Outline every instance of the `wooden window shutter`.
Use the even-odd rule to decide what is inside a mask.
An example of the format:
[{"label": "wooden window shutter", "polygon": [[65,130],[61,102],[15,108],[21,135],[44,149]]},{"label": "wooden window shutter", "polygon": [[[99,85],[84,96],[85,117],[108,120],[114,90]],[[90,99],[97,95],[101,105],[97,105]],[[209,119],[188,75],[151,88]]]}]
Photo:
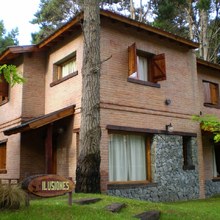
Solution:
[{"label": "wooden window shutter", "polygon": [[204,103],[209,104],[213,103],[211,101],[210,83],[208,82],[203,82],[203,86],[204,96]]},{"label": "wooden window shutter", "polygon": [[133,43],[132,45],[128,47],[128,59],[129,69],[128,74],[130,77],[133,73],[137,72],[137,63],[136,48],[136,43]]},{"label": "wooden window shutter", "polygon": [[6,169],[6,146],[7,145],[4,144],[0,145],[0,169]]},{"label": "wooden window shutter", "polygon": [[211,99],[211,103],[214,105],[218,104],[219,95],[218,94],[218,86],[216,84],[210,83],[210,89]]},{"label": "wooden window shutter", "polygon": [[162,81],[162,80],[166,80],[166,73],[165,58],[165,54],[158,54],[160,55],[156,55],[152,58],[151,63],[151,77],[153,82]]},{"label": "wooden window shutter", "polygon": [[0,77],[0,96],[4,97],[8,97],[8,94],[9,84],[8,84],[2,74]]}]

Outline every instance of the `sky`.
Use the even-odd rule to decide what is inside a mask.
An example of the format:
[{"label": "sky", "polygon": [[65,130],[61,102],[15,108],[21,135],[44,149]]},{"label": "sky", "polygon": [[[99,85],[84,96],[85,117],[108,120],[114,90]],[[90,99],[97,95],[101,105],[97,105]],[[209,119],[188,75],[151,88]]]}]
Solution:
[{"label": "sky", "polygon": [[41,0],[0,0],[0,20],[3,20],[6,31],[10,31],[14,28],[18,27],[19,31],[19,37],[18,35],[19,45],[27,45],[31,44],[31,33],[35,32],[39,29],[37,25],[34,25],[29,22],[30,21],[34,18],[34,14],[37,12],[40,1]]},{"label": "sky", "polygon": [[[30,45],[31,43],[31,33],[37,32],[39,30],[38,25],[34,25],[29,22],[34,18],[34,15],[37,11],[39,7],[40,1],[41,0],[0,0],[0,20],[3,20],[5,29],[10,32],[14,28],[18,27],[19,31],[19,37],[18,35],[19,45]],[[134,3],[136,4],[140,1],[138,0],[134,0]],[[143,0],[143,4],[147,2],[149,0]]]}]

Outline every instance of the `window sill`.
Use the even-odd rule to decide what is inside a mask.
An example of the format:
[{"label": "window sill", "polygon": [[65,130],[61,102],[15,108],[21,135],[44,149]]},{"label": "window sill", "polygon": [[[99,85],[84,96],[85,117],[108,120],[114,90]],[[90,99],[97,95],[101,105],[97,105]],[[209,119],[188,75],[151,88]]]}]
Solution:
[{"label": "window sill", "polygon": [[157,183],[153,183],[146,181],[133,181],[131,182],[110,182],[107,184],[107,188],[108,190],[119,189],[123,189],[145,187],[156,187],[157,185]]},{"label": "window sill", "polygon": [[212,182],[220,182],[220,177],[214,177],[212,180]]},{"label": "window sill", "polygon": [[145,81],[137,79],[132,78],[128,78],[127,81],[129,82],[138,84],[152,87],[159,88],[160,88],[160,84],[147,81]]},{"label": "window sill", "polygon": [[204,103],[205,108],[206,107],[213,108],[220,109],[220,105],[215,105]]},{"label": "window sill", "polygon": [[7,170],[3,169],[0,169],[0,174],[7,174]]},{"label": "window sill", "polygon": [[184,165],[183,168],[184,171],[189,170],[195,170],[195,165]]},{"label": "window sill", "polygon": [[62,78],[51,83],[50,82],[50,87],[52,87],[65,81],[77,75],[78,75],[78,71],[76,71]]}]

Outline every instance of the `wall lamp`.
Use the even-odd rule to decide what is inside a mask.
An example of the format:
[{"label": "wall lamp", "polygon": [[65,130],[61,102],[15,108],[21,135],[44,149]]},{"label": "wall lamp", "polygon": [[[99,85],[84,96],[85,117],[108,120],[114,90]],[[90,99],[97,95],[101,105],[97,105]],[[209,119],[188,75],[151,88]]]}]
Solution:
[{"label": "wall lamp", "polygon": [[170,133],[171,132],[173,132],[174,128],[172,124],[171,123],[165,126],[166,127],[166,131]]}]

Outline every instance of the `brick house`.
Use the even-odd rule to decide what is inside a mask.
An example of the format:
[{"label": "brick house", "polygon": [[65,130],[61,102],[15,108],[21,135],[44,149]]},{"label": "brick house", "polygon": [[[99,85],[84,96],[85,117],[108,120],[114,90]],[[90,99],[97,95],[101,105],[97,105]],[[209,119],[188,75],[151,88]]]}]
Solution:
[{"label": "brick house", "polygon": [[[101,11],[101,59],[111,58],[102,64],[101,74],[100,105],[102,134],[101,143],[101,190],[111,195],[116,195],[153,201],[172,201],[201,198],[220,192],[220,185],[217,174],[213,172],[214,145],[208,142],[207,134],[202,134],[199,124],[192,121],[192,115],[203,113],[213,113],[218,114],[219,93],[218,88],[220,67],[195,58],[194,50],[198,48],[198,44],[159,29],[155,28],[107,11]],[[83,14],[79,15],[37,45],[8,47],[0,56],[0,63],[14,64],[27,80],[23,85],[16,85],[10,89],[2,80],[0,87],[0,179],[21,179],[30,175],[42,173],[54,173],[75,178],[76,161],[80,150],[78,144],[80,128],[81,73],[83,54],[83,37],[81,26]],[[206,103],[203,90],[208,84],[215,87],[216,94],[213,102]],[[209,97],[214,96],[210,89]],[[217,149],[215,155],[220,154]]]}]

